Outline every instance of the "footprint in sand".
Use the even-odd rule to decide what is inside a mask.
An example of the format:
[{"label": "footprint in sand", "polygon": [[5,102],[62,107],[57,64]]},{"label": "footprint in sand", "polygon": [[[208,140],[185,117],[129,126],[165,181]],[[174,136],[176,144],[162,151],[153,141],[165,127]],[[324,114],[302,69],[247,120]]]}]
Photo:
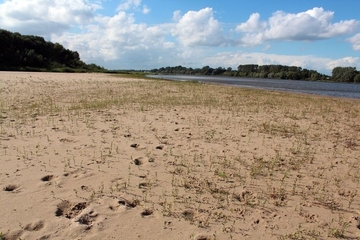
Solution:
[{"label": "footprint in sand", "polygon": [[43,221],[41,220],[39,220],[39,221],[31,223],[27,225],[26,225],[24,229],[28,231],[39,231],[44,228],[45,225]]},{"label": "footprint in sand", "polygon": [[118,201],[118,204],[126,206],[129,209],[134,208],[140,204],[140,200],[138,199],[128,200],[124,198],[122,198],[122,199]]},{"label": "footprint in sand", "polygon": [[137,157],[134,161],[135,165],[142,165],[146,162],[145,159],[146,158],[140,157],[138,159]]},{"label": "footprint in sand", "polygon": [[92,224],[95,220],[98,215],[97,213],[96,213],[92,210],[81,215],[84,209],[88,207],[90,203],[86,202],[82,202],[75,204],[73,204],[66,200],[65,200],[61,202],[61,203],[57,205],[57,209],[55,213],[56,216],[62,216],[69,219],[74,219],[74,221],[86,226],[85,230],[89,230],[92,228]]},{"label": "footprint in sand", "polygon": [[21,239],[21,235],[22,235],[24,231],[22,230],[16,230],[14,231],[8,232],[4,234],[3,235],[1,239],[6,239],[4,240],[11,239]]},{"label": "footprint in sand", "polygon": [[136,143],[132,144],[129,146],[136,149],[137,147],[138,149],[140,145]]},{"label": "footprint in sand", "polygon": [[48,182],[52,180],[54,176],[52,175],[47,175],[43,177],[42,176],[41,181],[46,182]]},{"label": "footprint in sand", "polygon": [[185,220],[189,221],[193,221],[195,217],[196,213],[194,210],[188,209],[189,210],[185,210],[182,214],[182,216],[183,216]]},{"label": "footprint in sand", "polygon": [[17,189],[19,188],[19,186],[11,184],[3,188],[4,191],[12,192]]},{"label": "footprint in sand", "polygon": [[87,186],[83,185],[79,188],[82,188],[80,189],[87,192],[91,192],[92,190],[93,189]]},{"label": "footprint in sand", "polygon": [[141,189],[146,189],[151,186],[151,184],[147,182],[142,182],[137,186]]},{"label": "footprint in sand", "polygon": [[142,165],[148,162],[153,162],[155,161],[154,158],[140,157],[136,158],[134,161],[135,165]]},{"label": "footprint in sand", "polygon": [[210,236],[204,235],[201,235],[197,236],[193,239],[198,240],[209,240],[212,238]]},{"label": "footprint in sand", "polygon": [[73,204],[66,200],[64,200],[59,204],[57,205],[57,209],[55,213],[56,216],[63,216],[69,219],[71,219],[75,217],[81,213],[89,204],[88,202],[82,202],[75,204]]},{"label": "footprint in sand", "polygon": [[154,213],[153,209],[148,208],[144,209],[141,213],[141,216],[144,217],[146,217],[152,215]]},{"label": "footprint in sand", "polygon": [[93,211],[91,211],[82,215],[74,221],[77,222],[78,222],[78,223],[83,225],[87,225],[86,231],[87,230],[89,230],[92,226],[92,224],[97,216],[99,215]]},{"label": "footprint in sand", "polygon": [[358,228],[360,231],[360,217],[356,216],[358,217],[355,217],[356,223],[357,230]]},{"label": "footprint in sand", "polygon": [[162,150],[166,147],[164,145],[160,145],[156,147],[156,149],[161,150]]}]

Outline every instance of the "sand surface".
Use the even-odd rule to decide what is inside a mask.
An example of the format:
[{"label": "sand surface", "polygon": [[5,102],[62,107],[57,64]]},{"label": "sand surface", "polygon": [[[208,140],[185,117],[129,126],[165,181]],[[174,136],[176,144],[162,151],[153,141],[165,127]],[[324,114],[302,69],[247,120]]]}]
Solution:
[{"label": "sand surface", "polygon": [[101,74],[28,73],[0,72],[0,239],[231,239],[360,239],[360,100],[355,100],[265,91],[193,83],[135,79]]}]

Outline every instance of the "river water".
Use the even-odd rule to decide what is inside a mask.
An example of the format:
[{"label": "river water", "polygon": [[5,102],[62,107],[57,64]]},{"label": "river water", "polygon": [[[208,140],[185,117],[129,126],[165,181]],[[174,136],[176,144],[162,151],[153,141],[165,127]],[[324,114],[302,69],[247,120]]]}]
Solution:
[{"label": "river water", "polygon": [[147,75],[148,77],[164,79],[168,80],[189,81],[197,81],[207,83],[212,83],[244,87],[253,88],[284,91],[312,94],[331,96],[349,98],[356,98],[360,99],[360,84],[341,83],[323,82],[317,82],[294,80],[265,79],[257,78],[245,78],[231,77],[209,76],[180,75],[179,75]]}]

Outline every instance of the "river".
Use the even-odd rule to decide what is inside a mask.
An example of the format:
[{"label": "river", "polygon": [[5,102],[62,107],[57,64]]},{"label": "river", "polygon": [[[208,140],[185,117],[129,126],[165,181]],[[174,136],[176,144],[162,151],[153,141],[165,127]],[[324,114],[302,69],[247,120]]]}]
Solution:
[{"label": "river", "polygon": [[355,98],[360,99],[360,84],[343,83],[323,82],[318,82],[295,80],[264,79],[258,78],[248,78],[213,76],[205,76],[183,75],[147,75],[148,77],[155,78],[170,80],[185,81],[197,81],[207,83],[212,83],[235,86],[253,88],[272,90],[312,94],[340,97],[347,98]]}]

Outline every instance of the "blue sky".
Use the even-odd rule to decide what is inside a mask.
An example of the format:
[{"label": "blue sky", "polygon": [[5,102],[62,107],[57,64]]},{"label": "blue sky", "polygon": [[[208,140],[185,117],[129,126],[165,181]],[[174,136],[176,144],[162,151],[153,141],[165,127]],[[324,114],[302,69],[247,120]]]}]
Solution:
[{"label": "blue sky", "polygon": [[239,64],[274,64],[293,65],[316,70],[329,75],[335,66],[353,66],[360,70],[360,16],[358,12],[360,8],[360,0],[311,0],[301,1],[273,0],[244,1],[224,0],[113,0],[0,0],[0,28],[21,33],[42,36],[47,40],[60,43],[71,50],[78,51],[84,61],[96,63],[109,69],[149,69],[170,66],[202,67],[206,65],[213,67],[231,67],[235,69]]}]

